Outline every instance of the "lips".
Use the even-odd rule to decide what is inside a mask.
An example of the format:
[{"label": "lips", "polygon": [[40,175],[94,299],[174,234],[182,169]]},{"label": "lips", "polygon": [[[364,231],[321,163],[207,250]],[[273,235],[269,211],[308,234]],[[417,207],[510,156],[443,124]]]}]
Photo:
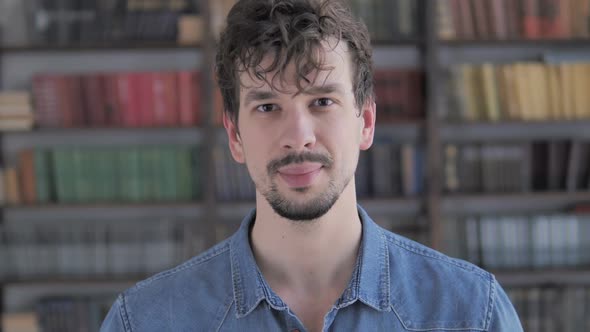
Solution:
[{"label": "lips", "polygon": [[280,168],[278,172],[280,176],[290,187],[295,188],[301,188],[310,186],[317,177],[321,171],[323,165],[316,163],[305,163],[299,164],[291,165]]}]

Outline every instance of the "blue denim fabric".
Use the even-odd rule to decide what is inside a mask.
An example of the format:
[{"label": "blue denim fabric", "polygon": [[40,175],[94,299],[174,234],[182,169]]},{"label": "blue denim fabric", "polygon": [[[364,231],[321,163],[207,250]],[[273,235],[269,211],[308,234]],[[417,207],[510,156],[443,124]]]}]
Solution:
[{"label": "blue denim fabric", "polygon": [[[517,332],[522,330],[517,314],[502,288],[491,274],[469,263],[452,258],[381,228],[373,222],[363,209],[358,207],[363,226],[362,242],[356,267],[348,287],[324,319],[324,331],[498,331]],[[249,229],[256,214],[253,210],[244,220],[239,230],[231,237],[198,256],[173,269],[161,273],[139,283],[119,296],[102,325],[101,331],[306,331],[301,322],[282,300],[276,295],[265,281],[255,262],[249,242]]]}]

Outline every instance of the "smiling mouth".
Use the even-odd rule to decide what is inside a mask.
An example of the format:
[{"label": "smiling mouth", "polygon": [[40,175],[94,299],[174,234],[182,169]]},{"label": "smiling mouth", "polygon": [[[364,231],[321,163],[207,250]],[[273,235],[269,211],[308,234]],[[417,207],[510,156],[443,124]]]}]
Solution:
[{"label": "smiling mouth", "polygon": [[278,173],[285,183],[290,187],[295,189],[308,187],[312,185],[314,181],[320,173],[323,168],[322,166],[312,169],[293,170],[289,169],[283,171],[279,171]]}]

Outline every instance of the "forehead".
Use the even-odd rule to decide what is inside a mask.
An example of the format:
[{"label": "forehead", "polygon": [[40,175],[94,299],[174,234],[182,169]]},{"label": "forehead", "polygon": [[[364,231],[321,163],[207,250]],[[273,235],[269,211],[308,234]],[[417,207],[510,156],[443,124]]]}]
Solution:
[{"label": "forehead", "polygon": [[[320,60],[321,68],[306,75],[304,79],[297,74],[297,66],[292,60],[282,72],[273,71],[267,72],[266,68],[270,67],[274,60],[273,55],[269,54],[263,58],[259,66],[240,71],[239,77],[241,85],[240,92],[240,96],[252,89],[280,91],[282,93],[295,94],[299,92],[299,87],[302,89],[329,84],[338,83],[348,88],[352,86],[351,63],[351,57],[345,42],[340,42],[332,41],[330,42],[324,42],[316,50],[315,58]],[[304,55],[304,60],[308,55]]]}]

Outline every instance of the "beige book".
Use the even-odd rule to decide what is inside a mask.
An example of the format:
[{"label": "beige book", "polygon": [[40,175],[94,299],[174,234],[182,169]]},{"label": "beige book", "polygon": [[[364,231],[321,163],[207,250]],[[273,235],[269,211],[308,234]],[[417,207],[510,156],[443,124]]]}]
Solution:
[{"label": "beige book", "polygon": [[578,119],[582,119],[586,113],[587,113],[585,109],[586,103],[586,97],[589,91],[586,82],[585,64],[577,63],[572,65],[573,74],[574,90],[575,118]]},{"label": "beige book", "polygon": [[31,130],[33,126],[33,122],[34,122],[32,117],[0,117],[0,131]]},{"label": "beige book", "polygon": [[510,120],[522,120],[522,115],[520,112],[518,97],[517,82],[515,66],[511,65],[503,65],[501,70],[504,79],[503,81],[505,96],[506,111],[505,112]]},{"label": "beige book", "polygon": [[204,23],[202,17],[197,15],[182,15],[178,21],[178,38],[177,42],[181,45],[192,45],[197,44],[202,42],[203,40]]},{"label": "beige book", "polygon": [[561,120],[565,119],[562,107],[562,98],[560,85],[559,78],[560,73],[558,67],[554,65],[546,65],[545,68],[548,78],[548,82],[550,105],[550,114],[552,120]]},{"label": "beige book", "polygon": [[486,119],[492,122],[496,122],[500,121],[500,113],[498,101],[498,95],[496,77],[494,69],[494,65],[490,63],[486,63],[481,66],[481,72],[482,90],[483,94],[485,111]]},{"label": "beige book", "polygon": [[467,121],[478,121],[478,107],[476,89],[477,80],[475,78],[475,67],[472,65],[463,65],[460,70],[462,77],[463,86],[462,88],[464,92],[466,109],[465,115]]},{"label": "beige book", "polygon": [[26,312],[24,313],[6,313],[2,314],[2,327],[3,331],[8,332],[40,332],[40,330],[37,319],[37,316],[35,312]]},{"label": "beige book", "polygon": [[532,76],[531,83],[534,90],[531,96],[534,104],[535,118],[536,120],[543,121],[550,119],[550,104],[548,86],[548,77],[546,76],[545,65],[540,63],[531,63],[532,71]]},{"label": "beige book", "polygon": [[560,81],[561,103],[561,107],[563,116],[565,120],[570,120],[575,119],[574,100],[573,85],[572,79],[570,73],[571,64],[559,64],[558,69]]},{"label": "beige book", "polygon": [[5,105],[31,105],[31,93],[27,91],[2,91],[0,94],[0,106]]},{"label": "beige book", "polygon": [[7,205],[18,205],[21,203],[18,176],[16,168],[12,167],[7,167],[4,172],[5,192],[6,198],[5,196],[5,201]]},{"label": "beige book", "polygon": [[529,94],[528,80],[527,76],[528,74],[527,65],[523,63],[516,63],[514,66],[516,80],[516,93],[517,97],[519,114],[521,115],[521,119],[527,121],[532,120],[533,118],[530,111]]}]

